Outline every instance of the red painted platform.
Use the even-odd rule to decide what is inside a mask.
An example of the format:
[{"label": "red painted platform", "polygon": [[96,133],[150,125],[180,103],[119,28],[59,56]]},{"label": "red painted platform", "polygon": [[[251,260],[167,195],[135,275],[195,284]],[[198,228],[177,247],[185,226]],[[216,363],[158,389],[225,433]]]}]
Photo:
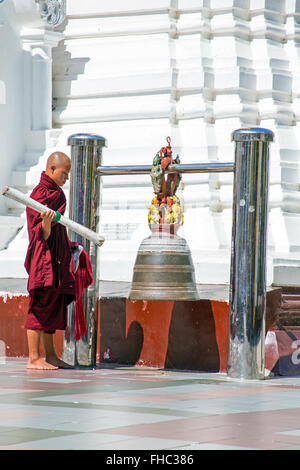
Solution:
[{"label": "red painted platform", "polygon": [[181,369],[211,371],[226,371],[227,357],[228,302],[219,300],[202,300],[193,302],[165,301],[131,301],[120,298],[102,298],[100,304],[100,361],[142,365],[173,369]]},{"label": "red painted platform", "polygon": [[[129,284],[125,283],[102,282],[101,289],[99,335],[97,361],[103,363],[135,364],[162,368],[225,372],[227,363],[228,325],[228,286],[212,285],[198,285],[201,301],[128,301],[127,296]],[[7,357],[27,357],[26,331],[24,325],[26,320],[28,301],[26,290],[26,280],[12,281],[0,284],[0,340],[5,344]],[[267,330],[271,330],[275,317],[275,312],[281,297],[281,288],[267,290]],[[55,336],[55,345],[58,353],[62,353],[63,343],[63,332],[59,331]],[[6,284],[7,292],[3,291]]]}]

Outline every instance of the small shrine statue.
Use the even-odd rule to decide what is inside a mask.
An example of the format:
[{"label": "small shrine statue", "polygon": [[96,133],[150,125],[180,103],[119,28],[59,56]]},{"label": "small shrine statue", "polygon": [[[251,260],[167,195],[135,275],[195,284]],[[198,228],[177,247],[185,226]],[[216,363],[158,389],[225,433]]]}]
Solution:
[{"label": "small shrine statue", "polygon": [[151,173],[151,179],[154,191],[156,195],[152,200],[149,210],[148,221],[151,230],[168,232],[174,235],[183,222],[183,216],[178,197],[174,196],[181,180],[181,175],[178,173],[170,173],[166,175],[166,170],[170,164],[179,164],[180,162],[178,154],[174,160],[172,157],[172,148],[170,144],[171,140],[170,137],[167,137],[167,146],[161,148],[154,158]]}]

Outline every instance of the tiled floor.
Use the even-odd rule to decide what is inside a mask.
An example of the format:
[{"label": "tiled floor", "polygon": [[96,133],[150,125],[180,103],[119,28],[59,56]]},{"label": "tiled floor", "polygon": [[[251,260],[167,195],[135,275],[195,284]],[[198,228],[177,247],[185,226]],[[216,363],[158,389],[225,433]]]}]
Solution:
[{"label": "tiled floor", "polygon": [[7,359],[0,367],[0,450],[22,450],[26,449],[57,450],[77,449],[82,450],[169,450],[175,451],[184,450],[191,453],[196,450],[283,449],[290,450],[300,450],[300,377],[277,377],[259,381],[242,381],[230,379],[224,374],[168,371],[141,367],[99,366],[93,370],[83,369],[48,371],[26,371],[26,361]]}]

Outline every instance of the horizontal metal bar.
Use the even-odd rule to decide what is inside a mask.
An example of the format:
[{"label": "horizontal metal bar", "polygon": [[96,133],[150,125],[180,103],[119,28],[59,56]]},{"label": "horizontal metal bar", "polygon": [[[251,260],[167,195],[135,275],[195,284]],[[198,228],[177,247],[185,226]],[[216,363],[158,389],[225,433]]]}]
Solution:
[{"label": "horizontal metal bar", "polygon": [[[229,162],[227,163],[212,162],[214,163],[209,162],[209,163],[180,164],[172,164],[166,169],[166,173],[192,173],[233,172],[234,170],[234,163]],[[97,174],[102,176],[109,175],[131,175],[150,174],[152,166],[150,165],[134,165],[130,166],[99,166],[96,170]]]}]

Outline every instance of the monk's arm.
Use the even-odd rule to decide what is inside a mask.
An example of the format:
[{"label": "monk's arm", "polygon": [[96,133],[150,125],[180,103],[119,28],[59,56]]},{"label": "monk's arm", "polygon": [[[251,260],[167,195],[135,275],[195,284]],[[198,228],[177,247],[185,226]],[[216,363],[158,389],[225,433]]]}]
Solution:
[{"label": "monk's arm", "polygon": [[53,220],[55,215],[54,211],[50,210],[46,211],[43,211],[40,215],[42,219],[42,226],[43,236],[46,241],[49,237],[51,233],[51,224]]}]

